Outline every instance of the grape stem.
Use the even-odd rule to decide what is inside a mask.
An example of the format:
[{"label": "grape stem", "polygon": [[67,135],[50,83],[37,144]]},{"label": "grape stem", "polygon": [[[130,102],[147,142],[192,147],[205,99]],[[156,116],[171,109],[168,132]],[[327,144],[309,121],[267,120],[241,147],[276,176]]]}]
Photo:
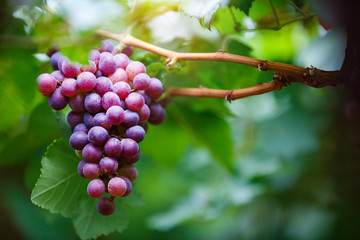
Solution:
[{"label": "grape stem", "polygon": [[98,30],[97,33],[100,37],[113,39],[118,41],[122,44],[143,49],[161,56],[166,57],[167,64],[171,66],[177,62],[188,60],[189,61],[208,61],[231,62],[258,68],[261,71],[275,71],[274,79],[272,82],[260,84],[258,86],[235,90],[228,90],[210,89],[202,87],[198,88],[177,88],[169,87],[169,96],[205,97],[216,98],[224,98],[228,100],[232,100],[265,93],[278,90],[289,85],[293,82],[301,83],[312,87],[319,88],[330,86],[335,86],[342,83],[340,76],[340,71],[325,71],[312,67],[304,68],[299,66],[288,64],[264,60],[238,55],[228,53],[221,51],[210,53],[187,53],[171,51],[143,41],[128,34],[118,34],[103,30]]}]

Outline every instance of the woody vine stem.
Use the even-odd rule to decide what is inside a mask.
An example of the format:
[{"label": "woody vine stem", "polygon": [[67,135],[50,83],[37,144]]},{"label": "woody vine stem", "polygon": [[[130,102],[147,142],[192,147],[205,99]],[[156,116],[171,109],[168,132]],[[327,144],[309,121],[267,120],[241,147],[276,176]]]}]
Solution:
[{"label": "woody vine stem", "polygon": [[261,71],[274,71],[275,73],[272,81],[267,83],[260,84],[256,86],[242,89],[230,90],[209,89],[204,87],[196,88],[168,88],[168,94],[173,97],[177,96],[196,97],[221,98],[231,101],[233,100],[280,90],[294,82],[302,83],[311,87],[319,88],[327,86],[335,86],[341,83],[340,76],[340,71],[325,71],[312,67],[305,68],[293,65],[269,61],[238,55],[231,54],[221,51],[213,53],[185,53],[168,50],[143,41],[128,34],[117,34],[103,30],[98,30],[97,33],[100,37],[113,39],[119,42],[119,44],[140,48],[159,55],[165,57],[169,67],[178,62],[187,60],[231,62],[258,68]]}]

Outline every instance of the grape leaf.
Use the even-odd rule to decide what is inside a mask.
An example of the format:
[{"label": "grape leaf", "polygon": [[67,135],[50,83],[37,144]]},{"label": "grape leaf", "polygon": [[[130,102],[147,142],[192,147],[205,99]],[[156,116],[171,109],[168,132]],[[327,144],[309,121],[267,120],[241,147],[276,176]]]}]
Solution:
[{"label": "grape leaf", "polygon": [[96,238],[102,235],[107,235],[115,231],[119,232],[123,231],[126,227],[128,223],[128,214],[126,210],[121,203],[121,199],[115,197],[116,207],[115,212],[111,215],[107,216],[103,216],[97,212],[97,205],[98,199],[92,199],[88,197],[81,202],[77,212],[74,214],[73,219],[75,229],[77,233],[81,239],[87,239]]},{"label": "grape leaf", "polygon": [[81,197],[86,195],[86,190],[87,181],[78,176],[77,167],[79,160],[74,153],[74,151],[62,140],[56,140],[49,146],[45,155],[42,160],[42,165],[41,174],[31,194],[31,201],[35,204],[43,208],[47,209],[52,213],[59,213],[65,216],[70,216],[78,207],[79,201]]},{"label": "grape leaf", "polygon": [[252,7],[252,2],[253,4],[254,0],[231,0],[229,4],[229,7],[233,7],[232,6],[239,9],[245,13],[247,15],[249,15],[250,8]]}]

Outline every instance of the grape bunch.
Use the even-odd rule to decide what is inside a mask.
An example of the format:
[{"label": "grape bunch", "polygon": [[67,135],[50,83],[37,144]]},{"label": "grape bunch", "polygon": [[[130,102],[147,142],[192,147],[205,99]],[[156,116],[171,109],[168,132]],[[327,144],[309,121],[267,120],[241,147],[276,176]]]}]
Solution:
[{"label": "grape bunch", "polygon": [[[37,78],[38,88],[41,94],[47,97],[49,105],[55,110],[63,110],[68,104],[71,110],[67,116],[67,122],[72,128],[73,132],[69,140],[71,146],[82,160],[78,163],[78,172],[80,176],[91,180],[87,187],[87,193],[92,198],[102,198],[98,201],[97,208],[98,212],[103,215],[111,215],[115,210],[114,198],[128,196],[132,189],[132,182],[136,179],[138,174],[137,170],[133,165],[139,160],[141,153],[138,144],[144,139],[148,127],[147,122],[156,125],[160,124],[166,119],[166,113],[163,106],[156,101],[163,94],[163,86],[161,81],[156,78],[152,78],[146,74],[146,68],[142,62],[129,60],[133,50],[130,46],[126,48],[120,53],[114,55],[114,44],[108,40],[104,40],[99,48],[90,51],[88,65],[81,65],[71,61],[60,52],[53,53],[50,59],[52,67],[55,71],[50,74],[44,73]],[[109,193],[110,197],[102,197],[105,193]]]}]

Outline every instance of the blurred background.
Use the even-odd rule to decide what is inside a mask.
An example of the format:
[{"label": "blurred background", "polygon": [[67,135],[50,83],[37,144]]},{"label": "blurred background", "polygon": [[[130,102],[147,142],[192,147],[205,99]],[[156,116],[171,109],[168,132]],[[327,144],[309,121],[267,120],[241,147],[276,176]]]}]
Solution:
[{"label": "blurred background", "polygon": [[[45,99],[36,89],[36,79],[39,74],[52,71],[47,52],[54,45],[73,60],[83,63],[92,48],[100,46],[101,39],[95,36],[94,31],[104,29],[118,33],[127,31],[140,39],[171,50],[187,52],[212,52],[223,50],[231,53],[307,67],[311,65],[324,70],[339,70],[344,60],[347,41],[345,27],[337,23],[337,10],[322,1],[242,0],[181,1],[57,0],[46,1],[34,0],[26,1],[1,1],[0,28],[0,200],[0,230],[2,238],[29,239],[142,239],[359,239],[358,222],[360,193],[359,182],[359,120],[351,114],[352,105],[346,102],[346,92],[342,86],[316,89],[300,84],[294,84],[280,91],[230,102],[219,99],[174,98],[168,106],[166,122],[159,126],[150,126],[146,138],[140,145],[142,156],[136,166],[140,175],[134,183],[134,195],[123,204],[126,210],[119,215],[117,222],[104,223],[110,228],[97,229],[96,224],[90,226],[94,231],[84,232],[86,221],[75,214],[66,215],[33,205],[30,196],[42,170],[42,157],[54,139],[67,139],[61,119],[70,109],[65,109],[60,115],[52,112]],[[272,80],[273,72],[260,72],[255,68],[224,62],[181,62],[170,68],[166,66],[164,58],[137,48],[131,58],[146,63],[149,75],[158,77],[166,86],[235,89],[253,86]],[[75,209],[84,205],[80,201],[71,203]],[[86,196],[86,188],[80,188],[81,194]]]}]

